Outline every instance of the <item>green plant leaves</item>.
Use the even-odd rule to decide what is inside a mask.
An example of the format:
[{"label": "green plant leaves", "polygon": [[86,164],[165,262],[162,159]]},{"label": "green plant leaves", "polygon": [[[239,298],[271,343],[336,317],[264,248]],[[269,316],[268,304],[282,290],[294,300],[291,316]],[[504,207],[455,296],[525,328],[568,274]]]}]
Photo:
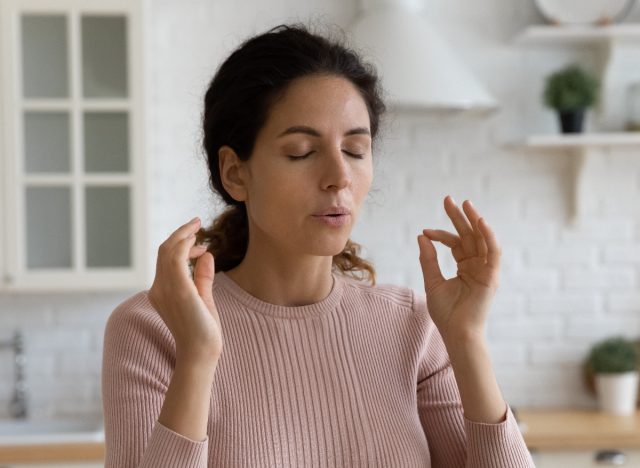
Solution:
[{"label": "green plant leaves", "polygon": [[554,109],[561,111],[567,111],[590,107],[598,99],[600,87],[600,81],[595,75],[583,69],[577,64],[571,64],[547,76],[546,80],[543,98],[545,105]]}]

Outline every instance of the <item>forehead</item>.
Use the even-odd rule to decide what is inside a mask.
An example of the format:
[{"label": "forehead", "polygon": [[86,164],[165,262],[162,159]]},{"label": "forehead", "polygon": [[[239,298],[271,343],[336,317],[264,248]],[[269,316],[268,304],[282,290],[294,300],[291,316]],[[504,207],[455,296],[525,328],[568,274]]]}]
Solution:
[{"label": "forehead", "polygon": [[317,128],[321,131],[328,131],[346,126],[352,127],[356,126],[369,127],[369,117],[366,104],[355,85],[343,77],[322,75],[299,78],[291,82],[282,95],[271,107],[265,130],[280,133],[286,128],[293,125],[305,125]]}]

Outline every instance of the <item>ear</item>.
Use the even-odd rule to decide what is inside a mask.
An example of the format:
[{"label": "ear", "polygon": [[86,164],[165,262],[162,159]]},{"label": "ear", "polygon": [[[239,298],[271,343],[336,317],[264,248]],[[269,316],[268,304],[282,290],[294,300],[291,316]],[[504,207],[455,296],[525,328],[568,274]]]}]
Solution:
[{"label": "ear", "polygon": [[225,190],[237,201],[245,201],[247,197],[247,190],[246,185],[247,181],[246,168],[245,162],[240,159],[231,147],[224,145],[218,150],[219,162],[219,169],[222,183]]}]

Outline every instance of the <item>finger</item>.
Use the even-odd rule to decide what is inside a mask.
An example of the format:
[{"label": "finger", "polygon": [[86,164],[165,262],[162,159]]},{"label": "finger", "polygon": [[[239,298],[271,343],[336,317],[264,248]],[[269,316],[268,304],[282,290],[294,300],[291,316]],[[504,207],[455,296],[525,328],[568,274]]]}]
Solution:
[{"label": "finger", "polygon": [[437,241],[450,248],[453,256],[456,261],[459,262],[465,259],[465,254],[461,243],[461,239],[456,235],[447,231],[442,230],[424,229],[423,233],[433,241]]},{"label": "finger", "polygon": [[479,256],[486,259],[488,249],[483,235],[481,231],[478,226],[478,222],[481,217],[469,199],[464,201],[462,206],[465,213],[469,219],[471,223],[476,246],[476,251]]},{"label": "finger", "polygon": [[444,230],[436,229],[424,229],[423,233],[429,237],[432,241],[436,241],[440,242],[450,248],[454,248],[462,242],[459,236],[450,232]]},{"label": "finger", "polygon": [[212,288],[215,272],[215,261],[213,255],[207,251],[202,256],[197,259],[195,268],[194,269],[193,279],[199,294],[209,309],[209,310],[213,310],[214,304],[212,293]]},{"label": "finger", "polygon": [[452,222],[461,239],[463,248],[466,256],[471,256],[476,254],[476,249],[475,240],[471,226],[463,213],[456,204],[451,196],[447,196],[444,201],[445,210]]},{"label": "finger", "polygon": [[197,217],[192,220],[184,224],[174,231],[167,239],[164,243],[169,250],[179,242],[187,238],[192,234],[196,232],[200,227],[200,219]]},{"label": "finger", "polygon": [[425,291],[429,291],[436,287],[440,284],[445,281],[439,266],[437,258],[437,253],[435,247],[432,242],[427,236],[419,235],[417,238],[419,246],[420,252],[419,258],[421,266],[423,272]]},{"label": "finger", "polygon": [[478,222],[478,226],[482,233],[486,242],[488,250],[487,255],[487,264],[492,267],[498,267],[500,263],[501,249],[498,244],[496,237],[493,231],[486,222],[484,218],[480,218]]},{"label": "finger", "polygon": [[168,259],[172,268],[184,266],[186,272],[189,274],[189,260],[191,257],[191,250],[199,246],[193,245],[196,241],[196,235],[194,233],[179,241],[175,244],[171,255]]},{"label": "finger", "polygon": [[195,245],[191,247],[188,254],[188,258],[190,259],[201,256],[207,249],[207,247],[208,246],[200,244],[202,245]]}]

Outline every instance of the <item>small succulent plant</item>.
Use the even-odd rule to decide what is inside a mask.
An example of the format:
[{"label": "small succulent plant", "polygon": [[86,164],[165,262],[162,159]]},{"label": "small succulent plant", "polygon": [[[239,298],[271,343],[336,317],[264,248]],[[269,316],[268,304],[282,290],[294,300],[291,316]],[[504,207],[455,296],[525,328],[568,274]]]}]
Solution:
[{"label": "small succulent plant", "polygon": [[598,97],[600,85],[599,79],[594,75],[586,71],[576,64],[571,64],[549,75],[546,80],[543,97],[544,103],[549,107],[561,111],[570,111],[587,108],[594,104]]},{"label": "small succulent plant", "polygon": [[633,342],[622,337],[613,337],[598,342],[593,345],[589,354],[586,365],[593,373],[619,373],[635,371],[638,366],[639,355],[636,346]]}]

